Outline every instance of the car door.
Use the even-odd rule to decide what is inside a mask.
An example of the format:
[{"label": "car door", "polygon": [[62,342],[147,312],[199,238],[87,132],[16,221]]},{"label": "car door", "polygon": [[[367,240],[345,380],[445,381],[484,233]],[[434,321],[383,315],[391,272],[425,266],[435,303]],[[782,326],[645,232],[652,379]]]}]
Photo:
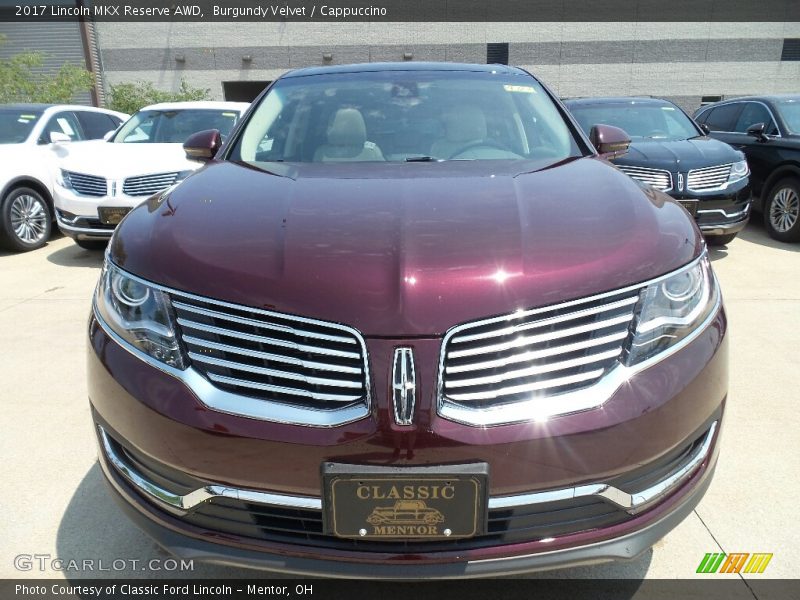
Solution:
[{"label": "car door", "polygon": [[[743,102],[743,109],[739,115],[731,133],[726,134],[729,139],[728,143],[745,152],[751,171],[750,179],[754,194],[760,195],[764,184],[770,173],[775,159],[775,147],[770,140],[774,140],[779,134],[775,120],[770,110],[765,104],[755,101]],[[765,126],[764,132],[767,138],[761,139],[747,134],[747,129],[762,122]]]}]

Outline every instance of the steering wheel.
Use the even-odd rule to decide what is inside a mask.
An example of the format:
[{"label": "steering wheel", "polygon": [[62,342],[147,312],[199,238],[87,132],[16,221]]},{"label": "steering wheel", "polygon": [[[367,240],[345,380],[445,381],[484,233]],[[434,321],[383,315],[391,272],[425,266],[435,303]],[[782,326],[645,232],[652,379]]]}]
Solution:
[{"label": "steering wheel", "polygon": [[492,148],[514,153],[508,146],[492,140],[481,140],[479,141],[470,143],[460,148],[451,154],[447,159],[454,159],[458,156],[465,153],[470,150],[483,147],[486,148]]}]

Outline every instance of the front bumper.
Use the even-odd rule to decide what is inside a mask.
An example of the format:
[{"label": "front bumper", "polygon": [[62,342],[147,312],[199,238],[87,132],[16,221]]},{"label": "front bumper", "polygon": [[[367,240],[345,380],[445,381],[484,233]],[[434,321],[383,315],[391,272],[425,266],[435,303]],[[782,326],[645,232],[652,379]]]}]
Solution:
[{"label": "front bumper", "polygon": [[[186,487],[172,501],[135,483],[110,461],[101,441],[101,461],[108,480],[131,515],[163,545],[182,557],[301,573],[373,577],[457,577],[504,574],[636,556],[678,523],[702,497],[716,462],[718,425],[699,461],[673,485],[666,485],[648,502],[628,506],[620,491],[643,492],[614,483],[627,474],[660,461],[721,421],[727,386],[726,319],[721,309],[697,338],[680,351],[633,376],[602,407],[540,423],[527,423],[488,428],[460,425],[439,417],[427,389],[421,386],[420,426],[410,431],[390,427],[390,403],[385,390],[376,387],[374,407],[368,418],[336,427],[316,428],[260,421],[210,410],[183,382],[144,361],[114,340],[93,317],[90,324],[89,391],[95,422],[146,464],[152,461],[166,468],[160,487],[169,492],[171,474]],[[553,494],[576,497],[579,490],[606,506],[616,506],[617,516],[592,528],[559,529],[555,535],[509,539],[472,546],[425,542],[404,550],[391,545],[347,546],[315,535],[262,539],[252,529],[222,532],[202,509],[223,502],[243,501],[246,509],[293,500],[294,520],[306,526],[321,503],[319,469],[323,461],[400,466],[469,462],[477,458],[490,464],[490,502],[500,511]],[[420,380],[434,382],[440,339],[416,340]],[[374,366],[388,364],[397,340],[367,340]],[[244,522],[276,517],[244,512]],[[670,479],[669,472],[651,484]]]},{"label": "front bumper", "polygon": [[117,226],[102,224],[99,218],[98,208],[103,207],[133,209],[148,198],[144,196],[130,196],[123,194],[112,196],[83,196],[57,185],[54,191],[54,203],[56,210],[56,222],[63,234],[74,239],[85,240],[109,240]]},{"label": "front bumper", "polygon": [[694,216],[700,230],[704,235],[713,236],[735,234],[742,230],[748,223],[751,209],[751,189],[749,184],[746,180],[729,185],[724,191],[705,193],[695,193],[688,191],[681,193],[674,191],[668,192],[677,202],[696,201],[696,212]]}]

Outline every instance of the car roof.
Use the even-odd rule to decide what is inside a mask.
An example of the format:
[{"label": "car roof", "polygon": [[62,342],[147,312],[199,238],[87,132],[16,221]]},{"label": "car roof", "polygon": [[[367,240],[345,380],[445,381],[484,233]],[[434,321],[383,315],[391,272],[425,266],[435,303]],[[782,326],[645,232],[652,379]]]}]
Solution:
[{"label": "car roof", "polygon": [[769,101],[796,100],[800,101],[800,94],[792,93],[785,93],[783,94],[778,94],[758,95],[735,97],[727,98],[718,102],[706,105],[707,106],[711,106],[717,104],[722,104],[741,101]]},{"label": "car roof", "polygon": [[522,69],[512,66],[497,64],[477,64],[434,62],[375,62],[371,63],[350,64],[330,66],[300,68],[284,74],[281,78],[303,77],[313,75],[344,73],[375,72],[386,71],[435,71],[499,73],[521,75],[528,75]]},{"label": "car roof", "polygon": [[572,106],[611,105],[648,104],[656,106],[672,105],[672,103],[664,99],[646,96],[632,96],[628,97],[622,96],[608,97],[592,97],[566,98],[562,99],[565,105]]},{"label": "car roof", "polygon": [[250,105],[250,103],[218,101],[186,101],[184,102],[167,102],[150,105],[144,107],[139,110],[181,110],[204,109],[235,110],[239,112],[244,112]]}]

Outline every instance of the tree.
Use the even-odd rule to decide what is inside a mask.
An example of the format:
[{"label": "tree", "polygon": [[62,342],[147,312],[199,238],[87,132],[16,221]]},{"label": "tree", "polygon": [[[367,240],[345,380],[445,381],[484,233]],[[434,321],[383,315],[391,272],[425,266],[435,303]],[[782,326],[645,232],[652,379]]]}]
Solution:
[{"label": "tree", "polygon": [[[34,71],[43,66],[45,54],[40,52],[23,52],[6,59],[0,59],[0,103],[24,102],[45,103],[70,103],[78,92],[90,90],[94,84],[94,75],[82,67],[67,63],[63,64],[53,76]],[[0,34],[0,45],[7,43],[5,36]]]},{"label": "tree", "polygon": [[175,93],[156,89],[151,82],[138,81],[133,83],[123,83],[110,86],[111,95],[109,108],[123,113],[132,114],[143,107],[152,104],[163,102],[206,100],[210,99],[210,89],[192,88],[182,77],[179,88]]}]

